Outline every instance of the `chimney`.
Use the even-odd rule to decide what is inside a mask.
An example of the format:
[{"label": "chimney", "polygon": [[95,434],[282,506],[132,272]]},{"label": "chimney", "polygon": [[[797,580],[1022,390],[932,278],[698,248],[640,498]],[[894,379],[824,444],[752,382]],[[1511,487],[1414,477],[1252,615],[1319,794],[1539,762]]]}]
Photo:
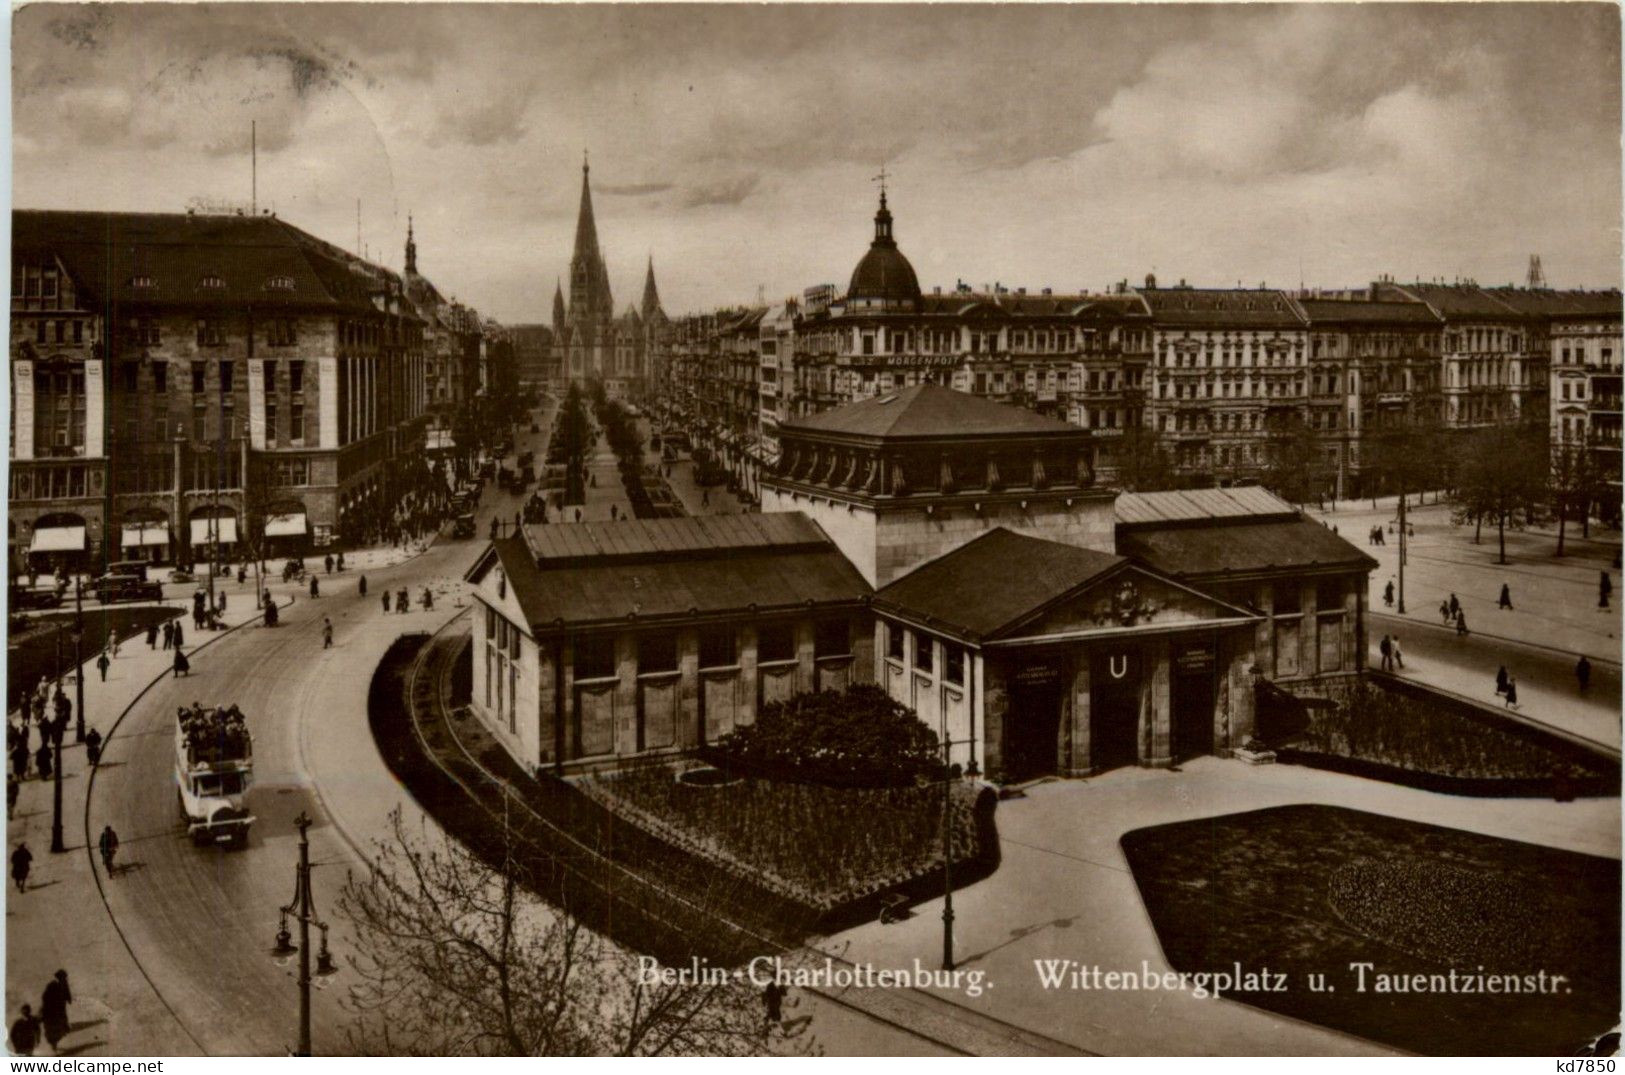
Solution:
[{"label": "chimney", "polygon": [[1374,302],[1378,301],[1379,297],[1379,281],[1373,281],[1370,286],[1369,291],[1369,301]]},{"label": "chimney", "polygon": [[1051,287],[1044,287],[1041,292],[1043,296],[1049,296],[1053,293]]},{"label": "chimney", "polygon": [[1147,273],[1145,277],[1145,287],[1148,289],[1156,289],[1157,283],[1154,273]]}]

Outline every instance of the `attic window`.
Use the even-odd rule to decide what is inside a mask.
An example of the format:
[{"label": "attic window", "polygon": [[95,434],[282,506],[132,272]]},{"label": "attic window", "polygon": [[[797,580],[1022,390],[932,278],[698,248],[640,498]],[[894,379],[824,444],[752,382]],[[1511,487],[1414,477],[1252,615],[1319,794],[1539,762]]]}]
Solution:
[{"label": "attic window", "polygon": [[156,286],[153,278],[149,276],[143,276],[140,275],[130,278],[130,287],[136,289],[151,289]]},{"label": "attic window", "polygon": [[294,291],[295,287],[294,279],[290,276],[274,276],[267,279],[264,286],[266,290]]},{"label": "attic window", "polygon": [[225,287],[225,281],[221,277],[213,275],[206,275],[200,279],[198,286],[202,289],[215,290],[223,290]]}]

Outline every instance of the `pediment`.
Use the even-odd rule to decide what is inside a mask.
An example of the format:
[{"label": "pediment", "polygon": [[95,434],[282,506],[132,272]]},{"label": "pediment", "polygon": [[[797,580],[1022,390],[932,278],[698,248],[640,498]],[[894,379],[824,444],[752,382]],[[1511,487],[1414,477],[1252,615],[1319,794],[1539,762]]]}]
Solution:
[{"label": "pediment", "polygon": [[1078,589],[1026,619],[1011,625],[999,633],[1005,637],[1028,637],[1055,634],[1074,634],[1093,630],[1114,631],[1137,628],[1161,628],[1186,623],[1193,624],[1253,615],[1252,613],[1129,564]]}]

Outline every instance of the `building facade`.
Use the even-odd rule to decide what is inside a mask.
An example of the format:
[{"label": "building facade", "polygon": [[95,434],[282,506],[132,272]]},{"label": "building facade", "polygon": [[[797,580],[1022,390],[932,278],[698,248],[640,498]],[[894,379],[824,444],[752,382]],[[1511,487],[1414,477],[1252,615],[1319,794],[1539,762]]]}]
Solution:
[{"label": "building facade", "polygon": [[274,217],[16,211],[13,216],[12,414],[10,530],[13,567],[94,566],[124,559],[191,563],[292,552],[363,539],[422,443],[428,403],[423,323],[399,275],[363,261]]}]

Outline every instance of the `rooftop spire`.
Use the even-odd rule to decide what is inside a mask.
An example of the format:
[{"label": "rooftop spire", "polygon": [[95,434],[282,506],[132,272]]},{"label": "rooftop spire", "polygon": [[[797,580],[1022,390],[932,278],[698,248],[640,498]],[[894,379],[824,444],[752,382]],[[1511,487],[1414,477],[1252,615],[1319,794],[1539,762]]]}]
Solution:
[{"label": "rooftop spire", "polygon": [[651,253],[649,258],[641,307],[641,316],[647,321],[651,315],[660,310],[660,303],[653,269]]},{"label": "rooftop spire", "polygon": [[416,263],[416,247],[413,228],[413,218],[409,213],[408,222],[408,232],[405,250],[405,272],[412,273],[417,272]]},{"label": "rooftop spire", "polygon": [[584,154],[582,190],[571,270],[572,282],[569,303],[570,320],[580,325],[593,324],[607,324],[613,317],[613,306],[606,268],[599,248],[591,197],[588,165]]}]

